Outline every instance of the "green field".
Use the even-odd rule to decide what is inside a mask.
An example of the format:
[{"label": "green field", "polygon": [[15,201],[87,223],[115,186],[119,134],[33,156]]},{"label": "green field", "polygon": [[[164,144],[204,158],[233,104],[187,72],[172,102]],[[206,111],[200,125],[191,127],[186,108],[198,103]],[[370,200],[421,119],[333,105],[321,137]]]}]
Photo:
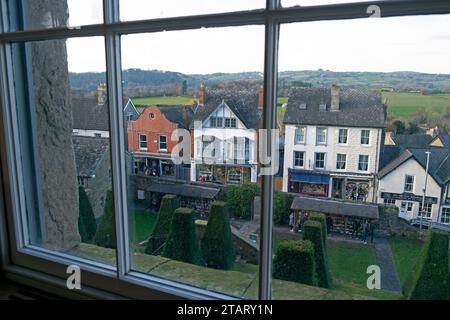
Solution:
[{"label": "green field", "polygon": [[447,107],[450,107],[450,94],[438,94],[424,95],[420,93],[398,92],[383,92],[383,99],[387,97],[388,113],[393,116],[402,118],[411,116],[419,110],[424,109],[428,111],[439,113],[443,113]]},{"label": "green field", "polygon": [[194,104],[195,100],[194,98],[187,96],[161,96],[157,97],[153,97],[139,98],[132,99],[133,103],[136,105],[143,105],[147,106],[156,105],[190,105]]}]

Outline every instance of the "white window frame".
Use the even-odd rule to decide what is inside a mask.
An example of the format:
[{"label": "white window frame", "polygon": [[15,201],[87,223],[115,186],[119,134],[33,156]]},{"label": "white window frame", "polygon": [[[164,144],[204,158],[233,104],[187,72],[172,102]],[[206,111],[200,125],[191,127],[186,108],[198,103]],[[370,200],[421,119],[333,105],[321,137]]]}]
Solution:
[{"label": "white window frame", "polygon": [[[426,215],[422,218],[425,219],[430,219],[432,218],[433,204],[431,203],[425,203],[424,206],[425,204]],[[418,213],[418,217],[422,216],[421,215],[422,207],[422,202],[419,202]]]},{"label": "white window frame", "polygon": [[[358,168],[357,166],[358,171],[364,172],[368,172],[369,170],[370,160],[370,156],[368,155],[358,155]],[[362,169],[360,169],[360,164],[362,163],[361,161],[361,157],[366,157],[367,159],[367,168],[366,170]]]},{"label": "white window frame", "polygon": [[[146,297],[152,298],[177,297],[196,299],[214,298],[226,300],[230,296],[135,272],[130,269],[128,238],[127,231],[117,233],[117,268],[60,253],[24,245],[24,235],[20,223],[25,211],[22,188],[19,144],[17,138],[17,123],[16,102],[14,98],[11,58],[11,43],[18,41],[48,40],[75,37],[101,36],[105,38],[110,130],[112,171],[116,230],[127,230],[126,188],[122,185],[126,178],[126,161],[122,149],[125,144],[123,128],[121,78],[120,35],[127,34],[192,29],[204,27],[216,27],[254,25],[263,25],[267,28],[265,34],[264,91],[265,103],[262,128],[275,128],[277,65],[277,53],[280,24],[296,22],[364,18],[370,17],[366,9],[371,3],[379,5],[377,1],[371,2],[324,5],[312,10],[306,7],[281,8],[280,0],[267,0],[265,10],[246,11],[192,16],[188,19],[181,17],[143,20],[130,22],[121,22],[119,18],[119,0],[104,0],[104,23],[80,28],[62,28],[20,31],[10,30],[4,21],[12,20],[12,26],[20,22],[16,17],[7,15],[7,5],[16,6],[16,1],[0,1],[0,72],[0,119],[7,119],[1,125],[0,154],[2,162],[2,175],[7,178],[4,187],[6,215],[10,224],[6,224],[0,214],[0,227],[10,230],[8,238],[5,232],[0,233],[2,244],[7,243],[10,250],[10,255],[1,250],[3,268],[8,272],[34,278],[49,284],[65,285],[65,280],[60,279],[67,265],[75,263],[81,267],[86,283],[93,291],[83,289],[75,295],[86,293],[90,296],[109,297],[114,294],[131,297],[136,296],[142,297],[142,288],[147,288]],[[272,252],[271,240],[273,209],[271,205],[274,195],[268,191],[275,180],[272,175],[260,177],[263,181],[261,222],[259,278],[258,299],[271,299],[271,274]],[[450,3],[428,1],[428,5],[420,1],[410,0],[399,6],[395,3],[383,2],[383,12],[388,12],[390,16],[441,14],[450,14]]]},{"label": "white window frame", "polygon": [[[338,144],[345,145],[349,144],[348,143],[348,129],[344,128],[339,128],[338,133]],[[341,137],[345,137],[345,142],[341,142]],[[341,131],[345,132],[345,135],[341,135]]]},{"label": "white window frame", "polygon": [[[327,145],[327,144],[328,136],[327,138],[328,132],[328,128],[326,127],[316,127],[316,145]],[[321,141],[320,142],[319,137],[323,137],[324,139],[324,141]],[[323,134],[320,134],[320,132],[323,132]]]},{"label": "white window frame", "polygon": [[[405,176],[404,183],[404,192],[413,193],[414,193],[415,180],[415,176],[413,175],[406,174]],[[408,178],[412,178],[412,182],[408,182]]]},{"label": "white window frame", "polygon": [[[336,170],[344,171],[346,170],[347,156],[346,154],[340,154],[339,152],[336,156]],[[340,168],[339,164],[342,164],[343,162],[343,168]],[[341,158],[343,157],[343,160],[338,158],[342,157]]]},{"label": "white window frame", "polygon": [[[314,168],[320,170],[325,170],[326,168],[326,162],[327,154],[324,152],[315,152],[314,159]],[[317,155],[320,155],[318,154],[323,154],[324,158],[323,156],[323,167],[318,167],[317,164]]]},{"label": "white window frame", "polygon": [[[147,135],[144,133],[139,133],[138,137],[139,149],[139,150],[143,150],[147,151],[148,149],[148,142]],[[145,143],[145,147],[141,145],[143,145],[143,143]],[[146,137],[145,138],[145,139],[142,138]]]},{"label": "white window frame", "polygon": [[[293,154],[293,167],[296,168],[304,168],[305,166],[305,152],[303,151],[294,151]],[[297,157],[296,156],[297,154],[301,154],[302,155],[301,159],[302,165],[296,165],[296,161]]]},{"label": "white window frame", "polygon": [[[370,146],[371,134],[371,130],[367,129],[362,129],[360,135],[360,144],[363,146]],[[368,136],[363,136],[364,133],[368,132]],[[367,139],[367,143],[365,143],[364,144],[363,139]]]},{"label": "white window frame", "polygon": [[[158,142],[157,140],[158,146],[158,150],[160,151],[164,151],[164,152],[168,150],[168,144],[167,135],[161,134],[159,134],[158,137]],[[163,143],[165,144],[165,148],[161,148],[161,144]],[[165,142],[162,142],[161,139],[163,137],[165,138]]]},{"label": "white window frame", "polygon": [[[446,224],[450,224],[450,207],[442,207],[441,209],[440,222]],[[444,216],[445,214],[445,218]]]},{"label": "white window frame", "polygon": [[[295,127],[294,138],[294,144],[305,144],[306,142],[306,126],[297,126]],[[298,138],[298,137],[303,137],[300,141]]]}]

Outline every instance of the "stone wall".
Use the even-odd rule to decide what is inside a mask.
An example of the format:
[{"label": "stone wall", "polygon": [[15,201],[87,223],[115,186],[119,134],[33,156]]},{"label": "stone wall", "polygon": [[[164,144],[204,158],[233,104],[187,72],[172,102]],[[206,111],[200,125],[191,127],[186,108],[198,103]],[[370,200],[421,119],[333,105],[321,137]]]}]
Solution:
[{"label": "stone wall", "polygon": [[[41,177],[42,197],[45,214],[44,238],[42,240],[43,245],[50,249],[57,250],[66,250],[71,249],[79,244],[80,240],[78,229],[78,196],[77,173],[72,142],[72,114],[70,96],[70,87],[67,58],[67,52],[65,40],[35,42],[31,43],[32,62],[31,60],[34,89],[34,100],[36,104],[38,154]],[[28,1],[29,11],[28,11],[30,27],[35,28],[46,28],[52,26],[62,26],[67,24],[68,14],[67,2],[59,0],[35,0]]]},{"label": "stone wall", "polygon": [[105,203],[106,196],[106,192],[112,188],[111,175],[110,170],[111,168],[110,153],[108,149],[104,154],[95,171],[95,177],[89,179],[88,184],[88,188],[86,189],[86,193],[88,197],[92,207],[96,219],[98,222],[103,214]]},{"label": "stone wall", "polygon": [[379,205],[379,219],[377,224],[374,229],[375,235],[380,236],[403,236],[413,238],[419,238],[419,230],[411,225],[407,222],[403,220],[398,217],[399,213],[398,207],[391,205]]},{"label": "stone wall", "polygon": [[[231,229],[233,237],[234,244],[235,246],[236,258],[247,263],[258,264],[259,258],[259,248],[258,244],[253,242],[247,238],[235,228],[231,225]],[[207,222],[203,220],[196,220],[196,229],[198,240],[202,239],[203,235]]]}]

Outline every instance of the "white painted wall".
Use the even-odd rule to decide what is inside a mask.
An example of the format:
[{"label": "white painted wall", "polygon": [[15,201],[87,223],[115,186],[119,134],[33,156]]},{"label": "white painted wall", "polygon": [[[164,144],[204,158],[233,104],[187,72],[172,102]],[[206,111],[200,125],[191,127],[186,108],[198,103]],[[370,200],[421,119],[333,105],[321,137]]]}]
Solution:
[{"label": "white painted wall", "polygon": [[100,134],[102,138],[109,138],[109,131],[93,130],[75,129],[73,129],[73,135],[78,136],[96,137],[96,134]]},{"label": "white painted wall", "polygon": [[[425,169],[415,160],[411,158],[384,177],[379,180],[378,196],[377,203],[383,203],[383,199],[381,197],[381,192],[402,193],[404,192],[404,183],[406,174],[407,175],[415,176],[413,190],[413,194],[422,197],[426,173]],[[426,195],[428,197],[434,197],[438,198],[437,204],[432,204],[432,212],[431,221],[437,221],[438,217],[439,207],[441,199],[441,188],[430,175],[428,177]],[[412,218],[413,219],[418,218],[419,202],[413,202]],[[397,200],[394,204],[400,208],[402,200]]]},{"label": "white painted wall", "polygon": [[[306,126],[306,144],[295,144],[295,130],[297,126],[293,125],[286,125],[285,130],[285,146],[284,161],[283,184],[283,191],[287,192],[288,174],[288,169],[293,167],[294,151],[301,151],[305,152],[305,166],[298,169],[315,170],[320,171],[314,168],[315,152],[326,152],[326,162],[324,170],[329,171],[343,173],[347,172],[354,173],[375,174],[378,169],[377,165],[380,151],[380,142],[382,129],[372,128],[331,127],[327,127],[327,145],[316,145],[316,138],[317,126]],[[369,160],[368,171],[358,171],[358,165],[359,155],[369,155]],[[340,170],[336,169],[337,153],[346,154],[346,170]],[[370,138],[369,145],[363,145],[360,143],[361,137],[361,129],[370,130]],[[347,129],[347,144],[338,144],[339,128]]]}]

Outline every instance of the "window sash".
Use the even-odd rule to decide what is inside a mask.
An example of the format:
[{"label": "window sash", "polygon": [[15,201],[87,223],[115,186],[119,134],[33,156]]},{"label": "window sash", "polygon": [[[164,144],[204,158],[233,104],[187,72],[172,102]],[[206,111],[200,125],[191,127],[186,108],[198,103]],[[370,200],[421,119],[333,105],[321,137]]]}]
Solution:
[{"label": "window sash", "polygon": [[404,191],[407,192],[413,192],[414,182],[414,176],[407,175],[405,176]]},{"label": "window sash", "polygon": [[318,129],[317,127],[316,138],[316,144],[318,144],[322,145],[327,143],[327,128],[325,128],[319,127]]},{"label": "window sash", "polygon": [[[180,17],[124,22],[119,22],[119,0],[105,0],[103,9],[105,20],[104,24],[69,28],[64,27],[51,29],[0,33],[0,64],[3,71],[0,75],[1,93],[0,91],[1,117],[12,118],[10,111],[14,103],[11,97],[12,82],[9,55],[10,43],[16,41],[32,41],[76,37],[105,36],[107,60],[108,88],[112,153],[112,163],[115,212],[124,213],[116,216],[116,230],[127,230],[123,217],[127,216],[126,193],[123,186],[125,179],[125,162],[123,148],[124,137],[121,131],[123,121],[120,87],[121,83],[120,66],[120,35],[125,34],[179,30],[208,27],[240,26],[257,24],[266,26],[265,53],[265,105],[264,111],[266,115],[262,128],[275,128],[275,118],[272,112],[276,105],[276,70],[279,24],[304,21],[364,18],[368,16],[366,9],[371,3],[379,5],[379,2],[354,3],[327,5],[322,6],[318,9],[305,7],[281,8],[279,0],[268,0],[266,10],[260,10],[201,15],[190,17]],[[118,253],[119,259],[117,272],[120,279],[115,278],[116,272],[100,273],[98,267],[94,266],[91,272],[111,277],[112,288],[126,287],[133,283],[137,285],[156,289],[157,293],[165,292],[186,297],[216,297],[227,298],[223,295],[199,290],[192,287],[134,273],[127,269],[127,231],[118,234]],[[16,141],[14,135],[14,124],[5,124],[6,142],[0,145],[2,161],[7,164],[10,187],[7,200],[8,210],[7,215],[15,215],[9,221],[20,219],[20,215],[23,210],[20,194],[17,188],[20,184],[16,175],[18,171],[13,145]],[[395,16],[434,13],[450,13],[450,3],[441,1],[410,0],[399,6],[395,3],[383,2],[383,16]],[[273,210],[270,205],[274,195],[262,191],[261,252],[262,262],[271,261],[271,240],[269,233],[271,231]],[[51,271],[47,268],[42,272],[57,273],[57,267],[71,261],[72,257],[52,258],[52,254],[41,254],[29,249],[12,251],[14,256],[33,255],[52,266]],[[271,266],[261,262],[260,267],[260,274],[259,298],[270,299],[270,288]],[[263,176],[263,190],[270,190],[274,180],[272,176]],[[8,21],[5,9],[3,0],[0,4],[2,21]],[[15,232],[11,232],[11,248],[16,248]],[[9,26],[4,23],[0,25],[0,32],[8,31]],[[12,20],[12,25],[18,24]]]},{"label": "window sash", "polygon": [[338,143],[341,144],[347,144],[348,138],[348,130],[346,129],[339,129],[338,139]]},{"label": "window sash", "polygon": [[144,134],[139,134],[139,148],[142,149],[147,149],[148,146],[147,141],[147,136]]},{"label": "window sash", "polygon": [[370,130],[361,130],[361,144],[364,145],[369,145],[370,143]]},{"label": "window sash", "polygon": [[306,127],[302,127],[304,126],[300,127],[296,127],[295,130],[295,144],[301,144],[305,143],[306,131]]},{"label": "window sash", "polygon": [[315,153],[315,168],[320,169],[324,169],[325,167],[325,160],[326,156],[325,153]]},{"label": "window sash", "polygon": [[295,151],[294,154],[294,166],[297,167],[304,167],[304,152],[300,151]]},{"label": "window sash", "polygon": [[163,135],[159,135],[158,138],[158,149],[161,150],[167,150],[167,136]]},{"label": "window sash", "polygon": [[368,155],[359,155],[358,166],[358,170],[361,171],[368,171],[368,165],[369,159]]},{"label": "window sash", "polygon": [[341,170],[345,170],[346,168],[346,155],[344,154],[337,154],[336,167],[336,169]]}]

